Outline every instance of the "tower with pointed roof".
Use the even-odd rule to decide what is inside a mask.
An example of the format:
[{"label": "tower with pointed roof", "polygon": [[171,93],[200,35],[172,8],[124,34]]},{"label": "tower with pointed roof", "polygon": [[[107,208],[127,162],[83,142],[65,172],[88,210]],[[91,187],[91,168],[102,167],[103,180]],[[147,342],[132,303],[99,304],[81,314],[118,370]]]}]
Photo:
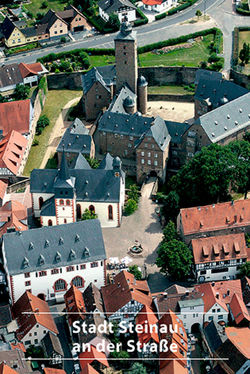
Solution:
[{"label": "tower with pointed roof", "polygon": [[71,177],[69,171],[67,162],[64,149],[63,149],[61,164],[54,182],[54,188],[55,194],[54,198],[55,202],[56,224],[60,224],[71,223],[76,221],[76,208],[75,183],[75,178]]},{"label": "tower with pointed roof", "polygon": [[132,25],[128,22],[122,22],[120,31],[115,39],[115,47],[116,69],[116,91],[118,92],[122,87],[126,82],[130,89],[135,93],[137,93],[138,66],[137,63],[137,48],[136,33],[132,29]]}]

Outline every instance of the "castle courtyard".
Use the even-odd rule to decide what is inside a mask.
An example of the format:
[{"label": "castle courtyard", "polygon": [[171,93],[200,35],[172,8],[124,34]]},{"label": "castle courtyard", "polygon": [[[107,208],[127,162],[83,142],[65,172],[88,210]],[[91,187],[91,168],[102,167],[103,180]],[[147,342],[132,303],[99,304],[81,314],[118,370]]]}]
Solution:
[{"label": "castle courtyard", "polygon": [[194,118],[194,103],[183,102],[163,101],[149,101],[148,103],[148,107],[147,116],[151,117],[152,116],[159,116],[165,120],[177,122],[183,122],[188,121],[193,118]]}]

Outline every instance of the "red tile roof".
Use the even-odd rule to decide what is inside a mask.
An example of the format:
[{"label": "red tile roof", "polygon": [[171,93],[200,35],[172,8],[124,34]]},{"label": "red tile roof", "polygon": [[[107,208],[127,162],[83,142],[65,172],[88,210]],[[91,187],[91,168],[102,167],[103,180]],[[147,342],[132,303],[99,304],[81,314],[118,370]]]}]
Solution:
[{"label": "red tile roof", "polygon": [[8,185],[2,181],[0,179],[0,198],[3,199],[5,195],[7,188]]},{"label": "red tile roof", "polygon": [[[242,293],[241,282],[238,278],[238,280],[233,280],[205,283],[195,286],[195,289],[203,294],[202,298],[204,302],[204,312],[208,312],[215,303],[217,303],[226,311],[228,311],[227,304],[229,304],[234,294],[237,294],[240,299],[242,299]],[[215,296],[218,295],[218,298]]]},{"label": "red tile roof", "polygon": [[86,351],[79,354],[79,358],[80,364],[82,370],[89,364],[90,364],[95,361],[97,361],[107,367],[109,367],[109,366],[106,355],[102,352],[99,352],[95,347],[91,345],[90,348],[90,352]]},{"label": "red tile roof", "polygon": [[20,63],[19,65],[19,69],[21,74],[23,78],[27,77],[29,75],[37,75],[38,73],[43,71],[43,67],[42,67],[41,63],[37,62],[39,63],[34,63],[30,64]]},{"label": "red tile roof", "polygon": [[163,0],[142,0],[143,2],[143,4],[152,6],[153,5],[160,5],[165,1]]},{"label": "red tile roof", "polygon": [[82,370],[80,374],[100,374],[89,364],[87,364]]},{"label": "red tile roof", "polygon": [[231,327],[227,327],[225,330],[228,338],[244,356],[248,359],[250,359],[250,343],[249,345],[250,339],[250,330],[248,327],[244,328]]},{"label": "red tile roof", "polygon": [[219,230],[237,227],[248,226],[250,225],[250,198],[245,200],[238,200],[233,202],[235,203],[228,202],[198,207],[186,208],[180,210],[181,221],[184,235],[187,235],[200,232],[214,231]]},{"label": "red tile roof", "polygon": [[218,236],[202,238],[195,239],[191,240],[194,258],[194,263],[197,264],[214,261],[213,262],[224,260],[238,259],[243,258],[247,259],[247,251],[244,233],[237,234],[233,234]]},{"label": "red tile roof", "polygon": [[106,314],[111,315],[120,309],[132,300],[134,300],[144,305],[151,307],[152,301],[152,297],[148,286],[147,281],[140,281],[135,279],[134,275],[124,270],[123,270],[114,277],[114,283],[108,285],[101,288],[101,291],[104,303]]},{"label": "red tile roof", "polygon": [[188,369],[183,366],[178,360],[174,360],[168,360],[163,368],[160,368],[159,374],[188,374]]},{"label": "red tile roof", "polygon": [[23,343],[19,342],[15,343],[17,344],[11,343],[10,343],[12,351],[13,350],[18,349],[23,351],[25,354],[26,350],[26,349]]},{"label": "red tile roof", "polygon": [[[136,325],[140,325],[143,326],[144,330],[143,332],[137,333],[138,339],[142,345],[148,343],[151,339],[155,341],[157,343],[159,343],[159,337],[156,329],[158,329],[158,319],[154,313],[152,309],[147,306],[144,306],[141,311],[137,314],[136,321]],[[157,327],[151,332],[152,331],[147,331],[148,327],[148,326],[152,326],[154,325]]]},{"label": "red tile roof", "polygon": [[66,372],[65,371],[61,369],[51,368],[44,368],[44,374],[66,374]]},{"label": "red tile roof", "polygon": [[64,298],[66,306],[66,308],[69,324],[71,326],[73,322],[80,319],[84,320],[85,319],[85,315],[86,309],[84,303],[83,296],[82,292],[73,285],[72,285],[70,289],[65,293]]},{"label": "red tile roof", "polygon": [[243,300],[236,294],[234,294],[231,300],[230,304],[230,308],[234,317],[236,324],[237,324],[241,323],[244,319],[250,322],[250,317],[247,309],[245,305]]},{"label": "red tile roof", "polygon": [[[33,295],[27,290],[16,302],[13,306],[12,310],[13,314],[17,321],[19,327],[17,331],[17,336],[19,340],[22,340],[25,335],[37,324],[41,325],[46,328],[53,333],[58,334],[58,331],[56,325],[52,316],[50,313],[48,303]],[[32,312],[30,314],[26,312]]]},{"label": "red tile roof", "polygon": [[0,222],[6,222],[1,226],[0,231],[0,236],[7,232],[8,228],[15,228],[16,231],[24,231],[28,229],[28,225],[23,222],[20,222],[27,220],[27,208],[20,203],[16,201],[12,200],[14,201],[9,201],[5,203],[1,208],[0,206]]},{"label": "red tile roof", "polygon": [[23,100],[3,103],[0,104],[0,128],[3,132],[3,136],[5,136],[13,130],[15,130],[21,134],[29,133],[30,115],[30,99],[25,99],[27,100]]},{"label": "red tile roof", "polygon": [[6,168],[15,175],[17,175],[23,159],[24,155],[26,149],[28,144],[28,140],[22,135],[18,131],[13,130],[10,134],[5,137],[0,143],[0,168]]},{"label": "red tile roof", "polygon": [[7,365],[2,362],[0,365],[0,374],[17,374],[19,373]]},{"label": "red tile roof", "polygon": [[[160,339],[167,339],[169,348],[171,344],[174,343],[177,345],[177,352],[171,352],[171,350],[164,352],[160,352],[160,359],[163,361],[160,361],[160,368],[164,367],[168,361],[163,359],[170,358],[178,359],[179,363],[186,367],[186,360],[188,348],[187,335],[183,323],[178,316],[176,316],[174,312],[169,309],[166,314],[163,315],[159,321],[159,326],[163,325],[168,327],[168,333],[160,333]],[[172,326],[174,332],[169,331],[169,326]]]}]

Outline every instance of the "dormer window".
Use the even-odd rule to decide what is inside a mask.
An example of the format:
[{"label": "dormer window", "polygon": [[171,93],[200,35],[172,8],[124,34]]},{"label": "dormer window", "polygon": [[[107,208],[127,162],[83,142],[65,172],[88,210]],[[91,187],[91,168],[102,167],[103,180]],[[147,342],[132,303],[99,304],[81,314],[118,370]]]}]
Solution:
[{"label": "dormer window", "polygon": [[86,255],[86,257],[90,255],[89,249],[86,247],[85,246],[83,253],[85,257]]},{"label": "dormer window", "polygon": [[22,264],[23,268],[27,268],[29,265],[29,261],[26,256],[25,258],[24,256],[23,263]]},{"label": "dormer window", "polygon": [[60,252],[57,251],[55,256],[55,260],[56,262],[60,262],[61,260],[61,256]]},{"label": "dormer window", "polygon": [[59,239],[59,245],[60,245],[64,244],[64,240],[61,236]]},{"label": "dormer window", "polygon": [[41,253],[38,260],[39,265],[41,266],[45,264],[45,259],[43,255]]},{"label": "dormer window", "polygon": [[72,249],[71,248],[69,256],[70,260],[74,260],[76,258],[76,254],[74,250]]},{"label": "dormer window", "polygon": [[45,240],[45,246],[44,244],[45,249],[47,247],[49,247],[49,240]]},{"label": "dormer window", "polygon": [[29,250],[32,250],[34,247],[34,245],[31,241],[29,244]]},{"label": "dormer window", "polygon": [[78,242],[80,239],[80,237],[77,233],[75,237],[75,242]]}]

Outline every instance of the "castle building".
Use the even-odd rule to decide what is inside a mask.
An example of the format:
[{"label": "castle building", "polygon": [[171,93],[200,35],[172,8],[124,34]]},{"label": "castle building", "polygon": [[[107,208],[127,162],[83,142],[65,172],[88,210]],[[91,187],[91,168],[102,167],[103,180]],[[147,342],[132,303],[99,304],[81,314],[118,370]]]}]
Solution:
[{"label": "castle building", "polygon": [[63,150],[61,164],[59,170],[53,169],[34,169],[31,174],[30,187],[32,198],[34,216],[40,219],[42,226],[51,226],[75,222],[81,219],[85,210],[88,209],[92,212],[97,214],[102,227],[115,227],[120,226],[125,197],[125,175],[121,168],[121,162],[118,157],[113,158],[108,155],[106,156],[110,161],[104,165],[103,162],[98,169],[92,169],[84,157],[80,154],[74,162],[74,168],[69,169],[66,158],[65,153]]}]

